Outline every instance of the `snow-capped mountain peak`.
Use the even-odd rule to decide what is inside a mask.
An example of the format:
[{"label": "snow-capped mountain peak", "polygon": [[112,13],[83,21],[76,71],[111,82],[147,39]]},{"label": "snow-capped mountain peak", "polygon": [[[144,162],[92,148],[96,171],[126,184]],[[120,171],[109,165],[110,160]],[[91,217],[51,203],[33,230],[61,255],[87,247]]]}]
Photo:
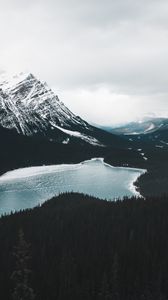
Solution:
[{"label": "snow-capped mountain peak", "polygon": [[88,143],[100,145],[99,141],[93,137],[93,127],[79,117],[75,115],[60,101],[58,97],[45,82],[40,81],[32,73],[22,73],[8,78],[5,76],[1,76],[0,87],[0,125],[9,129],[15,129],[18,133],[26,135],[39,135],[44,136],[53,141],[65,141],[68,135],[72,138],[77,138]]},{"label": "snow-capped mountain peak", "polygon": [[35,79],[34,75],[31,73],[21,73],[11,76],[13,75],[9,75],[5,73],[0,76],[0,87],[3,87],[3,89],[11,89],[19,84],[23,83],[23,82],[28,80]]}]

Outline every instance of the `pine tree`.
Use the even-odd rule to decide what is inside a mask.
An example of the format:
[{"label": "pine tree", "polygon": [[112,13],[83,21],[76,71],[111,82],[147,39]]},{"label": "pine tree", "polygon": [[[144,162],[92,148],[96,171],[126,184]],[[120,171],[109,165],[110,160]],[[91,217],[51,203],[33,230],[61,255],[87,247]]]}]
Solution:
[{"label": "pine tree", "polygon": [[108,280],[108,278],[105,272],[102,279],[101,290],[100,295],[100,299],[105,300],[111,300],[112,298],[110,294]]},{"label": "pine tree", "polygon": [[119,294],[119,277],[118,279],[119,275],[119,266],[118,255],[116,252],[113,258],[113,261],[111,273],[111,286],[110,299],[117,300],[119,300],[120,299]]},{"label": "pine tree", "polygon": [[29,277],[31,273],[31,271],[28,267],[28,263],[31,257],[30,254],[30,244],[28,244],[25,240],[23,230],[21,230],[23,229],[19,230],[18,238],[18,242],[16,247],[14,247],[14,251],[13,254],[16,260],[16,269],[12,274],[11,279],[13,280],[14,284],[14,289],[12,295],[13,300],[31,300],[35,299],[34,291],[33,290],[29,285]]}]

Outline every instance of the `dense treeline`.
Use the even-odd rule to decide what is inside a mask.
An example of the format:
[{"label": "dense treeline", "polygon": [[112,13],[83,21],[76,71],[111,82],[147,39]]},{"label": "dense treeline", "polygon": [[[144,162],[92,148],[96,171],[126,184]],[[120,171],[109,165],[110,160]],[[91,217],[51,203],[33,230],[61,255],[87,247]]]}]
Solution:
[{"label": "dense treeline", "polygon": [[168,149],[161,149],[157,148],[159,149],[150,150],[149,155],[147,151],[146,151],[149,158],[146,168],[148,169],[148,173],[147,173],[140,178],[139,177],[138,186],[140,186],[141,194],[145,195],[161,195],[161,193],[168,194]]},{"label": "dense treeline", "polygon": [[[156,148],[155,146],[142,144],[140,142],[136,146],[134,145],[134,151],[129,151],[124,153],[119,150],[115,153],[116,152],[110,151],[105,156],[105,161],[112,165],[120,165],[120,162],[125,160],[125,164],[127,163],[129,166],[147,169],[147,173],[140,177],[136,183],[136,185],[140,191],[140,192],[144,197],[153,195],[160,196],[164,193],[164,194],[168,194],[168,147],[164,148]],[[143,148],[143,151],[147,160],[143,160],[143,156],[137,155],[138,151],[135,152],[135,149],[139,148]]]},{"label": "dense treeline", "polygon": [[[129,152],[125,148],[127,148],[127,142],[125,147],[123,145],[122,139],[109,134],[105,132],[105,137],[107,142],[110,135],[113,142],[113,147],[97,147],[87,143],[83,141],[79,142],[78,139],[73,139],[71,136],[71,142],[67,144],[63,144],[60,142],[52,142],[43,137],[35,136],[25,136],[17,133],[13,130],[6,129],[0,126],[0,135],[1,139],[0,152],[0,174],[10,170],[22,167],[34,166],[35,165],[37,166],[47,164],[45,165],[64,163],[76,163],[88,159],[95,157],[104,157],[108,153],[112,151],[116,153],[118,152],[118,148],[121,147],[123,155],[119,160],[122,165],[123,157],[127,156],[125,152]],[[99,131],[97,128],[97,136],[99,139]],[[115,159],[113,162],[115,163]]]},{"label": "dense treeline", "polygon": [[164,300],[168,299],[168,212],[168,197],[140,199],[132,198],[114,202],[101,201],[92,197],[71,193],[73,194],[64,194],[50,200],[39,207],[0,218],[0,299],[7,300],[12,298],[12,292],[15,288],[14,283],[11,279],[11,275],[15,272],[16,262],[12,253],[18,239],[18,231],[22,229],[26,242],[31,245],[31,260],[28,267],[32,272],[29,279],[29,285],[35,293],[35,300],[53,300],[88,299],[103,300],[107,299],[118,300]]}]

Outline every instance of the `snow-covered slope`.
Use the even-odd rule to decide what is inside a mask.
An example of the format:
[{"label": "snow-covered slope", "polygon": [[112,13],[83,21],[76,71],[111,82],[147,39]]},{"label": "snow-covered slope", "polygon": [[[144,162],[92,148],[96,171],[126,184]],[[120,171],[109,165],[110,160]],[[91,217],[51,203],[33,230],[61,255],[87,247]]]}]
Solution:
[{"label": "snow-covered slope", "polygon": [[65,143],[65,140],[69,142],[73,138],[95,145],[100,145],[101,143],[94,135],[94,127],[93,127],[79,117],[73,114],[59,99],[57,95],[49,88],[47,84],[40,81],[30,73],[31,74],[19,74],[19,75],[8,79],[4,78],[1,78],[0,83],[0,125],[9,129],[15,129],[18,133],[30,136],[33,135],[41,135],[46,137],[51,141],[57,141]]}]

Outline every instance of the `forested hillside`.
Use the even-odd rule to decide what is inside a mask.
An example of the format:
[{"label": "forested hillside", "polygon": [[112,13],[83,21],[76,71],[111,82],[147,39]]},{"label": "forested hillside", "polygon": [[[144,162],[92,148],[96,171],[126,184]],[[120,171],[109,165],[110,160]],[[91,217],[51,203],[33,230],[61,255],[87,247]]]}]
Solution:
[{"label": "forested hillside", "polygon": [[115,202],[102,201],[91,197],[73,193],[71,194],[64,194],[51,200],[36,208],[0,218],[0,299],[6,300],[11,299],[16,284],[10,277],[16,269],[16,258],[11,254],[17,250],[13,247],[17,244],[19,230],[23,229],[25,242],[30,245],[30,253],[32,257],[27,266],[32,272],[27,283],[34,291],[36,300],[76,300],[88,299],[137,300],[164,300],[168,299],[168,240],[167,236],[168,228],[168,197],[140,199],[133,198]]}]

